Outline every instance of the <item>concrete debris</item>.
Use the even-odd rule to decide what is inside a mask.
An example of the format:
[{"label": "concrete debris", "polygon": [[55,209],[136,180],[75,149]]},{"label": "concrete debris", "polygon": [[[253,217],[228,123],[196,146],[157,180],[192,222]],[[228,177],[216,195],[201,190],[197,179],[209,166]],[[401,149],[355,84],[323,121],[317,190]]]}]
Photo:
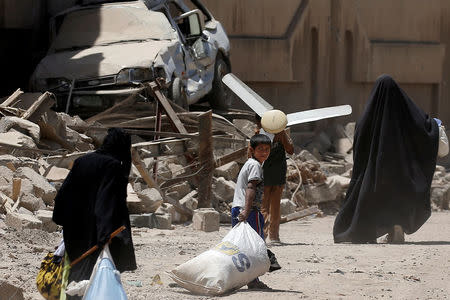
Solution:
[{"label": "concrete debris", "polygon": [[[219,223],[229,223],[236,178],[246,158],[248,139],[254,132],[253,114],[246,113],[246,119],[234,119],[232,123],[222,117],[212,114],[213,147],[214,167],[208,166],[209,175],[213,174],[210,197],[204,198],[205,191],[198,189],[199,177],[206,175],[199,162],[199,153],[202,140],[198,140],[199,113],[177,110],[162,116],[161,127],[157,130],[155,115],[142,110],[137,115],[125,116],[136,113],[137,102],[132,101],[127,105],[84,121],[76,116],[70,116],[64,113],[56,113],[51,110],[52,98],[50,93],[33,95],[38,98],[26,107],[9,107],[10,115],[0,117],[0,212],[3,226],[17,229],[32,228],[52,232],[59,229],[51,220],[54,198],[58,189],[69,173],[75,159],[97,148],[102,142],[109,126],[127,128],[132,136],[133,148],[140,158],[133,161],[127,193],[127,203],[132,225],[138,227],[172,229],[174,224],[189,224],[190,220],[194,229],[208,232],[219,230]],[[339,125],[322,132],[292,133],[297,145],[295,154],[289,157],[286,181],[281,207],[284,222],[319,213],[333,213],[329,208],[338,209],[350,182],[353,164],[353,139],[355,123],[349,123],[344,126]],[[450,175],[443,166],[437,166],[432,183],[431,200],[433,210],[449,209],[450,193]],[[13,178],[21,178],[20,191],[17,198],[13,194]],[[204,205],[203,199],[210,199],[210,205]],[[170,123],[177,119],[176,130]],[[312,206],[318,204],[319,208]]]},{"label": "concrete debris", "polygon": [[281,215],[285,216],[295,212],[297,205],[296,203],[288,199],[281,199],[280,207],[281,213]]},{"label": "concrete debris", "polygon": [[58,225],[52,221],[52,218],[53,212],[48,210],[38,210],[36,213],[36,218],[40,220],[42,223],[42,230],[49,232],[53,232],[57,231],[58,227]]},{"label": "concrete debris", "polygon": [[20,178],[29,180],[33,186],[34,195],[39,198],[42,198],[45,204],[53,206],[53,201],[55,197],[57,192],[54,186],[51,185],[47,180],[47,179],[32,169],[27,167],[21,167],[17,169],[15,176]]},{"label": "concrete debris", "polygon": [[30,215],[11,212],[6,215],[5,220],[5,224],[10,227],[17,229],[15,230],[32,229],[42,229],[42,221],[35,217]]},{"label": "concrete debris", "polygon": [[217,177],[222,177],[226,179],[227,180],[231,180],[235,181],[236,180],[240,170],[240,168],[237,162],[231,162],[215,169],[214,174]]},{"label": "concrete debris", "polygon": [[206,232],[218,231],[220,226],[220,215],[217,211],[212,208],[201,208],[196,210],[195,209],[194,214],[192,220],[193,228],[196,230],[200,230]]},{"label": "concrete debris", "polygon": [[188,182],[182,182],[184,183],[177,184],[172,186],[166,190],[166,195],[170,196],[175,199],[181,199],[191,192],[191,187]]}]

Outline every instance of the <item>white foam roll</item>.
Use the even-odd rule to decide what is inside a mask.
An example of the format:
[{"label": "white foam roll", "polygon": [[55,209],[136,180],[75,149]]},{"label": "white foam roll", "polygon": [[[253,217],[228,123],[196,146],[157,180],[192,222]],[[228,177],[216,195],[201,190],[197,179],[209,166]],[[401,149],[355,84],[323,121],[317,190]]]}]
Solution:
[{"label": "white foam roll", "polygon": [[263,129],[267,132],[275,134],[280,132],[286,128],[287,122],[287,117],[282,111],[278,110],[269,110],[264,113],[261,119],[261,125]]}]

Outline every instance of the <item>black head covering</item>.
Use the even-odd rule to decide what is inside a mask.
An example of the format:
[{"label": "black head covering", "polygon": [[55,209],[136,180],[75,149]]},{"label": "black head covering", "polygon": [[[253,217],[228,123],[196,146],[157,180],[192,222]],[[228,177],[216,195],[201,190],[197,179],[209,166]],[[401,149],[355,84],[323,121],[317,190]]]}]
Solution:
[{"label": "black head covering", "polygon": [[366,109],[356,126],[354,141],[354,163],[352,177],[343,205],[335,221],[333,232],[335,242],[369,242],[387,233],[395,225],[401,225],[404,231],[409,234],[418,230],[429,217],[431,213],[430,204],[430,193],[431,183],[435,169],[438,146],[438,126],[435,121],[426,114],[418,107],[414,103],[389,75],[383,75],[378,78],[370,95]]},{"label": "black head covering", "polygon": [[107,134],[100,148],[95,152],[99,153],[109,155],[115,158],[121,162],[125,175],[128,177],[131,167],[131,139],[130,135],[120,128],[109,128]]}]

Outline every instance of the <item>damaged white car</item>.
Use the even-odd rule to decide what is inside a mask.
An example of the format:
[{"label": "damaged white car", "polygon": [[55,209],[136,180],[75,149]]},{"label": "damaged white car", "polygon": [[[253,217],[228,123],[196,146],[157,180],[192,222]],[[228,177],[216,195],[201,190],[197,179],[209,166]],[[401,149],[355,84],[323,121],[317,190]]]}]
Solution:
[{"label": "damaged white car", "polygon": [[224,29],[199,0],[146,0],[79,6],[74,7],[54,17],[51,23],[52,42],[47,55],[41,60],[31,78],[31,88],[35,91],[52,91],[58,98],[56,110],[88,115],[103,110],[124,99],[139,90],[143,98],[148,98],[142,84],[158,77],[165,78],[168,89],[168,97],[184,107],[202,100],[208,100],[212,107],[228,108],[232,98],[220,79],[231,70],[229,55],[230,45]]}]

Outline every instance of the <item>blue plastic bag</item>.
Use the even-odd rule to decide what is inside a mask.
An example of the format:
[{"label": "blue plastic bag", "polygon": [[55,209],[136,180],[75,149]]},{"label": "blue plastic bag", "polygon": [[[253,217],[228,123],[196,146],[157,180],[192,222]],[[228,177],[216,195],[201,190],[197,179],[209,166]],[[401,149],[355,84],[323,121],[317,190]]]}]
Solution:
[{"label": "blue plastic bag", "polygon": [[120,273],[116,269],[111,257],[108,246],[106,246],[100,255],[95,267],[91,276],[89,285],[85,294],[82,300],[126,300],[127,297],[120,280]]}]

